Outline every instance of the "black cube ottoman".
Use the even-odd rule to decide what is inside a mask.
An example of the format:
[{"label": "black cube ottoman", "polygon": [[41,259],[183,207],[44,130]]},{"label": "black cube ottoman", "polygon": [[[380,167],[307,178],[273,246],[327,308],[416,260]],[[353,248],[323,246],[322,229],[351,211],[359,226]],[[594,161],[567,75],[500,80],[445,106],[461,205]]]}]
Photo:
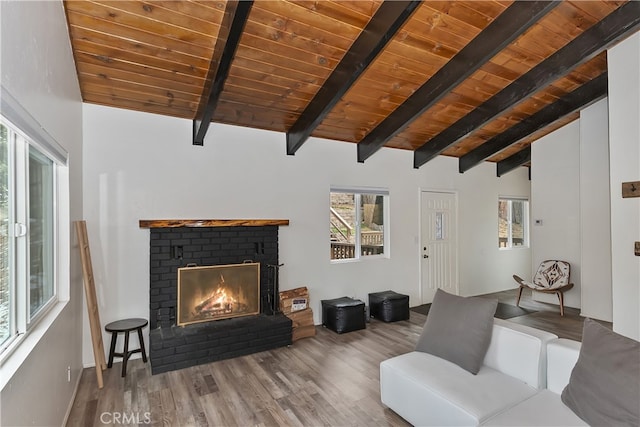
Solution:
[{"label": "black cube ottoman", "polygon": [[408,320],[410,316],[409,311],[409,296],[390,291],[386,291],[373,293],[369,293],[369,302],[370,316],[385,322],[393,322],[403,320]]},{"label": "black cube ottoman", "polygon": [[336,298],[338,299],[321,300],[322,310],[322,325],[340,334],[357,330],[365,329],[365,303],[360,300],[348,297]]}]

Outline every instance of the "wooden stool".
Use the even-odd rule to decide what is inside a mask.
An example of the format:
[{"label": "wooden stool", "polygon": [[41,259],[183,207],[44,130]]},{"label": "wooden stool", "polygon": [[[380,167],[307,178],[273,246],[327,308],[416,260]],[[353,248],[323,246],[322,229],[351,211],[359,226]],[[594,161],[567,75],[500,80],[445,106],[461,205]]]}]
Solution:
[{"label": "wooden stool", "polygon": [[[147,358],[144,346],[144,342],[142,332],[142,328],[146,326],[149,322],[145,319],[139,318],[130,318],[111,322],[105,326],[105,330],[112,333],[109,357],[107,367],[112,368],[114,356],[122,357],[122,372],[121,376],[125,378],[127,362],[132,353],[141,352],[143,361],[145,364],[147,362]],[[140,348],[132,350],[129,350],[129,333],[134,330],[137,330],[140,344]],[[125,339],[123,351],[122,353],[116,353],[115,350],[117,338],[120,332],[125,333]]]}]

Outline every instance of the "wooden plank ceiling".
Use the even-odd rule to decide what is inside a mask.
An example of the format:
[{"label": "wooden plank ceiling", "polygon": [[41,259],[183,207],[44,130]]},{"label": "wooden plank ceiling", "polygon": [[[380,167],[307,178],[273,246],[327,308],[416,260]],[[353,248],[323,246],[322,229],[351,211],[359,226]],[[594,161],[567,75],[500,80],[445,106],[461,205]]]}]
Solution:
[{"label": "wooden plank ceiling", "polygon": [[530,162],[530,143],[578,117],[578,110],[606,96],[606,49],[640,28],[640,2],[590,0],[551,2],[517,1],[330,1],[264,0],[239,4],[235,1],[96,1],[72,0],[64,2],[82,95],[85,102],[194,120],[194,133],[203,132],[202,120],[283,132],[283,150],[291,154],[303,149],[309,135],[357,144],[357,161],[364,162],[383,146],[414,151],[414,167],[420,167],[439,154],[460,158],[461,173],[486,160],[498,163],[498,175]]}]

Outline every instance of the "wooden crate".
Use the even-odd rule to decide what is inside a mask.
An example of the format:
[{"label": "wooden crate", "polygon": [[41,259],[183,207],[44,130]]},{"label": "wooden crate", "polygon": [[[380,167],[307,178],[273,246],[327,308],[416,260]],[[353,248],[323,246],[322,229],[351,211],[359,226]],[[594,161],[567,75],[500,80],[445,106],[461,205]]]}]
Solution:
[{"label": "wooden crate", "polygon": [[[316,332],[314,323],[312,310],[309,306],[309,299],[307,287],[301,287],[294,289],[280,292],[279,296],[280,302],[280,310],[288,317],[292,320],[292,343],[299,339],[314,336]],[[301,310],[292,311],[292,305],[294,300],[306,299],[306,301]]]}]

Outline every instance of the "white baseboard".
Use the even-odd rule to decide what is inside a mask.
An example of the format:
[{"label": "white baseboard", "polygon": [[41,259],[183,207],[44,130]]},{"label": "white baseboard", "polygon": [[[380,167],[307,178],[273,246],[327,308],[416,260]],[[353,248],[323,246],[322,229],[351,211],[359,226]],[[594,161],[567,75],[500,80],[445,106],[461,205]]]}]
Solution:
[{"label": "white baseboard", "polygon": [[82,375],[82,371],[80,371],[75,384],[73,392],[71,397],[70,402],[64,416],[62,426],[60,427],[64,427],[68,424],[68,419],[72,410],[79,387]]}]

